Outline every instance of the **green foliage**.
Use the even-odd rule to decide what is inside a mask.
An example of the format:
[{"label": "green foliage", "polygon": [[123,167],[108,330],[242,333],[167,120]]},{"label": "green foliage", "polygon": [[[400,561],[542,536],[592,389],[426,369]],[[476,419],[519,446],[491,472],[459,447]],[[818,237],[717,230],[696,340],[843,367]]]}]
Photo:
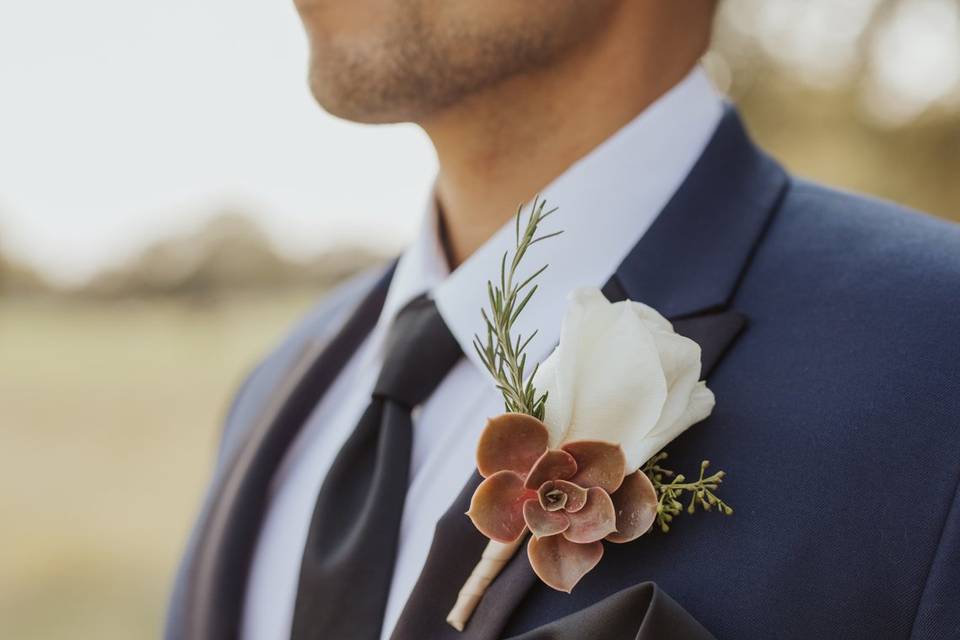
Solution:
[{"label": "green foliage", "polygon": [[534,281],[547,268],[546,264],[518,283],[514,283],[518,268],[529,247],[540,241],[559,235],[562,231],[537,236],[538,226],[549,216],[555,212],[557,208],[544,211],[546,203],[537,196],[534,200],[526,227],[521,235],[520,218],[522,206],[518,208],[515,225],[515,249],[508,265],[509,251],[504,253],[501,262],[500,279],[498,284],[487,281],[490,310],[480,309],[486,328],[486,341],[482,340],[479,335],[474,335],[474,347],[496,383],[504,398],[506,411],[525,413],[543,420],[547,393],[537,396],[532,379],[539,365],[535,366],[530,374],[526,376],[526,355],[524,351],[537,332],[532,333],[524,339],[522,335],[512,336],[513,325],[538,288]]},{"label": "green foliage", "polygon": [[681,501],[685,492],[691,494],[686,509],[687,513],[694,513],[698,504],[706,511],[711,511],[714,507],[725,515],[732,515],[733,509],[719,498],[715,493],[725,476],[725,472],[719,471],[709,476],[703,477],[710,463],[706,459],[701,463],[698,481],[685,483],[685,477],[658,465],[669,456],[666,452],[661,452],[649,460],[641,469],[651,481],[658,495],[657,522],[662,532],[669,532],[669,523],[685,509]]}]

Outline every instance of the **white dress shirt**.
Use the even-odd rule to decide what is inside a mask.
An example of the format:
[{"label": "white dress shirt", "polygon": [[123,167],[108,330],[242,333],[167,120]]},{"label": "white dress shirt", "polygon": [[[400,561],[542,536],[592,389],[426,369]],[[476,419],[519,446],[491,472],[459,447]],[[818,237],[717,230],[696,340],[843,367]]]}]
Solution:
[{"label": "white dress shirt", "polygon": [[[286,640],[290,635],[301,558],[315,501],[327,470],[367,405],[382,361],[385,334],[397,311],[413,297],[429,291],[465,355],[426,402],[414,411],[414,436],[409,485],[400,530],[398,552],[381,637],[389,638],[424,564],[436,524],[473,473],[475,445],[486,418],[503,412],[503,401],[471,345],[474,334],[485,330],[479,310],[487,304],[486,281],[498,277],[501,255],[514,245],[513,221],[509,222],[452,273],[447,267],[437,233],[435,205],[431,194],[419,236],[400,258],[377,325],[334,382],[294,442],[271,482],[269,504],[251,564],[241,627],[244,640]],[[522,268],[528,273],[548,262],[550,266],[538,279],[539,289],[518,320],[515,330],[524,335],[540,330],[528,347],[528,367],[546,357],[556,343],[568,293],[577,286],[602,286],[652,223],[698,159],[722,116],[722,102],[699,67],[680,83],[542,190],[549,207],[558,206],[560,210],[543,223],[542,233],[562,229],[565,233],[530,248]]]}]

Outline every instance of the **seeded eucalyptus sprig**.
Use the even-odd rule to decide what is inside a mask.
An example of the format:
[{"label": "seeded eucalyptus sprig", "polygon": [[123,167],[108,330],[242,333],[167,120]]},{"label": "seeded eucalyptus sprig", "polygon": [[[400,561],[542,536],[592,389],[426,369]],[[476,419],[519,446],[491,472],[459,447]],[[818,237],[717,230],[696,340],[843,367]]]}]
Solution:
[{"label": "seeded eucalyptus sprig", "polygon": [[685,483],[685,477],[663,467],[658,464],[668,457],[666,452],[660,452],[641,468],[651,481],[659,499],[657,509],[657,523],[664,533],[669,532],[669,523],[685,509],[680,500],[686,491],[691,495],[686,511],[691,514],[695,512],[698,504],[706,511],[711,511],[715,507],[725,515],[732,515],[733,509],[714,494],[725,476],[725,472],[719,471],[707,477],[703,477],[710,463],[706,460],[701,462],[699,479],[695,482]]},{"label": "seeded eucalyptus sprig", "polygon": [[547,268],[546,264],[520,282],[515,284],[518,268],[529,247],[540,241],[559,235],[562,231],[537,236],[539,224],[558,209],[544,211],[546,202],[537,196],[534,200],[526,226],[521,235],[520,220],[522,205],[518,208],[515,225],[515,248],[508,264],[509,250],[502,256],[499,284],[487,281],[490,310],[480,309],[487,329],[486,342],[475,334],[474,347],[502,393],[504,398],[506,411],[526,413],[543,420],[547,393],[537,396],[532,380],[539,364],[527,377],[525,349],[538,331],[524,338],[519,334],[514,338],[511,333],[513,325],[538,288],[533,282]]}]

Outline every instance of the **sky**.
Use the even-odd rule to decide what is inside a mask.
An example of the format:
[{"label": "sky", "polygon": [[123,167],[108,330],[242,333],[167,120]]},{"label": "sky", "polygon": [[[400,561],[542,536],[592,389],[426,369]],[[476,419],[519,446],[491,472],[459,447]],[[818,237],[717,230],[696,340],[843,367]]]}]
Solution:
[{"label": "sky", "polygon": [[103,267],[120,262],[156,237],[191,229],[219,210],[239,207],[256,216],[279,248],[304,256],[343,240],[367,240],[393,249],[414,235],[436,167],[434,153],[422,131],[411,125],[376,127],[356,125],[332,118],[315,105],[306,86],[306,43],[291,0],[47,0],[43,2],[0,2],[0,248],[64,283],[79,282]]}]

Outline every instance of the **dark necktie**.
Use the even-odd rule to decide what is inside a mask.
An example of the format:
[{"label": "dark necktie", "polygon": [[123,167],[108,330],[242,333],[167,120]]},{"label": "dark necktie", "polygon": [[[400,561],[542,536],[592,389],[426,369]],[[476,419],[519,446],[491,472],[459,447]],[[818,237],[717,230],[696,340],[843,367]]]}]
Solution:
[{"label": "dark necktie", "polygon": [[400,523],[407,489],[413,436],[411,410],[426,400],[462,355],[461,349],[441,318],[434,301],[420,296],[399,311],[387,336],[384,362],[369,405],[335,459],[318,494],[302,559],[291,634],[292,640],[374,640],[379,637],[394,566]]}]

